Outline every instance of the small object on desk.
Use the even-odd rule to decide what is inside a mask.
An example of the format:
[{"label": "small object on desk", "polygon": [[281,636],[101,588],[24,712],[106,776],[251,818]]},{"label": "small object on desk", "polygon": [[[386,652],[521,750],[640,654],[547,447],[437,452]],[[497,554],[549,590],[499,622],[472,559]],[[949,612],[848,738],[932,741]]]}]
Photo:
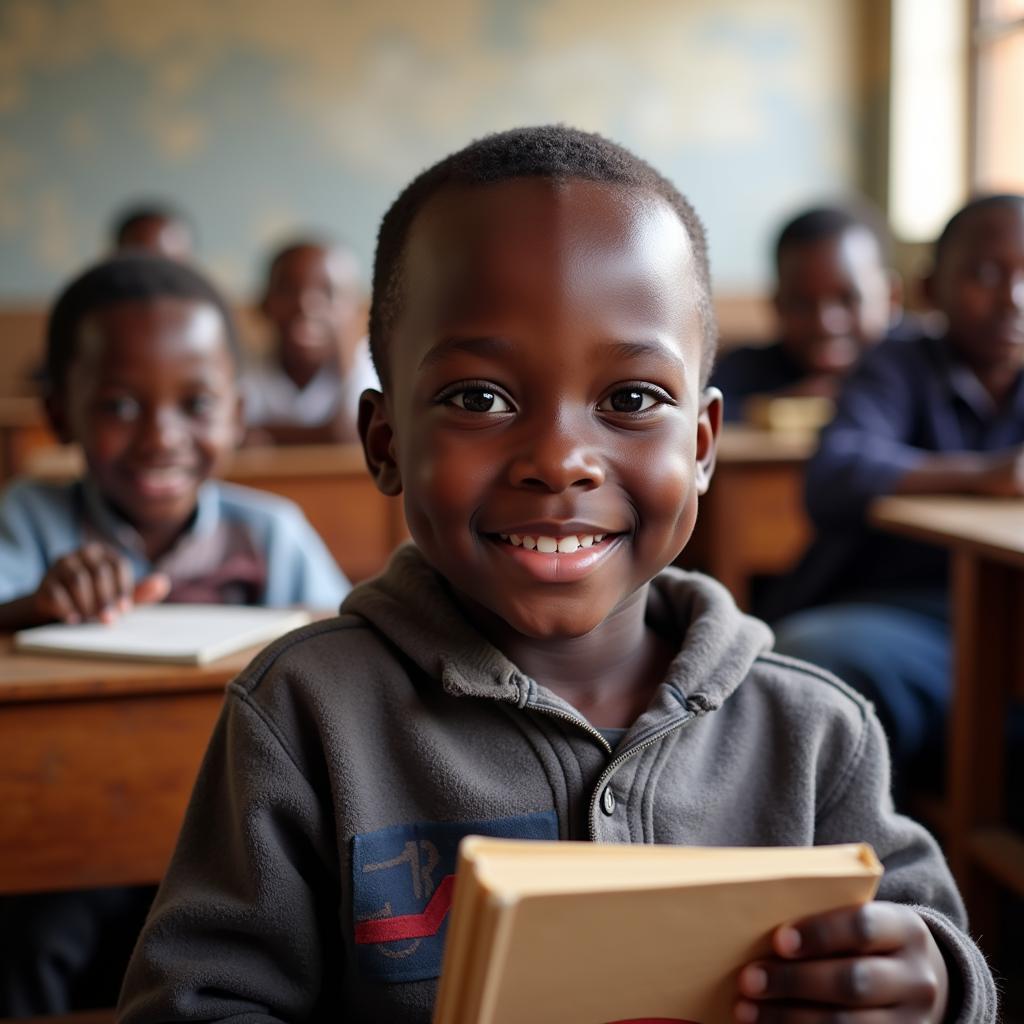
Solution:
[{"label": "small object on desk", "polygon": [[21,651],[76,656],[202,665],[254,645],[266,643],[310,621],[310,614],[304,610],[218,605],[168,604],[136,608],[110,624],[90,623],[78,625],[53,624],[20,631],[14,635],[15,648]]},{"label": "small object on desk", "polygon": [[807,395],[778,397],[756,396],[749,399],[743,404],[744,418],[749,424],[774,432],[817,434],[833,418],[835,407],[833,400],[827,397]]},{"label": "small object on desk", "polygon": [[[558,842],[530,842],[470,837],[461,844],[434,1024],[553,1024],[569,1020],[582,1024],[643,1019],[721,1024],[732,1020],[738,970],[770,952],[770,935],[777,926],[819,912],[872,900],[883,870],[868,844],[791,848],[710,848]],[[431,902],[441,904],[442,881]]]}]

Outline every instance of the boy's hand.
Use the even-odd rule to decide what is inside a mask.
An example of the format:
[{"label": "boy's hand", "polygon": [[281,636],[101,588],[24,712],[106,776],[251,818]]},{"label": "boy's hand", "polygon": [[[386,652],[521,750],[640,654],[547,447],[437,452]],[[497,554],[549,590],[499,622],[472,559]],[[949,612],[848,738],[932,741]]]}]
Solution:
[{"label": "boy's hand", "polygon": [[819,1024],[830,1022],[878,1024],[901,1021],[940,1022],[945,1014],[948,989],[948,976],[944,960],[924,920],[910,908],[891,903],[877,902],[816,915],[777,929],[771,939],[777,958],[751,963],[739,974],[740,1001],[735,1005],[736,1022]]},{"label": "boy's hand", "polygon": [[1019,447],[1008,452],[996,453],[988,457],[986,467],[978,479],[978,489],[981,493],[998,496],[1024,496],[1024,447]]},{"label": "boy's hand", "polygon": [[163,574],[155,573],[136,583],[129,563],[115,551],[100,543],[93,543],[62,557],[50,567],[34,596],[35,612],[42,621],[58,620],[68,623],[76,623],[92,619],[111,622],[120,614],[129,610],[133,604],[153,603],[162,600],[170,590],[170,580]]}]

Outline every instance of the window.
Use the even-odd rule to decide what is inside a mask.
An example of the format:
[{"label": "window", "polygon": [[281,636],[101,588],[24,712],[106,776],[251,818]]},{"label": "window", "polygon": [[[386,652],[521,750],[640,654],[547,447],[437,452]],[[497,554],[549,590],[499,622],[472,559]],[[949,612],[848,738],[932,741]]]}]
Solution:
[{"label": "window", "polygon": [[1009,191],[1024,192],[1024,0],[975,0],[972,16],[972,106],[975,113],[972,138],[971,183],[975,191]]}]

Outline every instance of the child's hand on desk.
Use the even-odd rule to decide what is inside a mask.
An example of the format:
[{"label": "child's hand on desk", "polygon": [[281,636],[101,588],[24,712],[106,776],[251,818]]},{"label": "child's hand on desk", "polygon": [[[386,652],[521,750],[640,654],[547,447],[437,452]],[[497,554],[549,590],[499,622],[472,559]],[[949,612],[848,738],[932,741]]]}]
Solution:
[{"label": "child's hand on desk", "polygon": [[813,1024],[842,1021],[869,1024],[904,1021],[941,1022],[946,1011],[948,976],[944,960],[924,920],[910,908],[894,903],[877,902],[813,916],[775,930],[772,941],[777,957],[748,965],[739,975],[740,998],[734,1014],[738,1022]]},{"label": "child's hand on desk", "polygon": [[1024,446],[1004,452],[999,452],[984,456],[985,467],[979,478],[978,490],[984,494],[1007,497],[1020,496],[1024,495]]},{"label": "child's hand on desk", "polygon": [[162,600],[170,590],[170,582],[166,575],[155,573],[136,583],[130,565],[120,554],[101,544],[95,542],[64,556],[51,565],[34,596],[35,611],[43,621],[59,620],[71,624],[96,618],[109,623],[136,604],[156,603]]}]

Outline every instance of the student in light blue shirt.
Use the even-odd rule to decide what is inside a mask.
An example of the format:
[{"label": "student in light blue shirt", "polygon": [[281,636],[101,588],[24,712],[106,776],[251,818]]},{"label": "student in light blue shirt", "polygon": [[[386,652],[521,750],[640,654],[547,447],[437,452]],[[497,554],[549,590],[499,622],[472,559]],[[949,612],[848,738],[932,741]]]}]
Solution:
[{"label": "student in light blue shirt", "polygon": [[[193,268],[161,257],[132,252],[113,257],[87,270],[66,288],[51,311],[47,340],[47,411],[58,437],[81,446],[87,468],[83,480],[63,485],[17,481],[0,498],[0,629],[15,629],[53,621],[111,620],[135,603],[166,601],[337,608],[349,584],[298,507],[283,498],[215,481],[242,434],[242,405],[238,389],[239,349],[230,314],[214,288]],[[122,970],[153,892],[149,888],[33,895],[0,900],[0,1017],[52,1015],[114,1003]]]}]

